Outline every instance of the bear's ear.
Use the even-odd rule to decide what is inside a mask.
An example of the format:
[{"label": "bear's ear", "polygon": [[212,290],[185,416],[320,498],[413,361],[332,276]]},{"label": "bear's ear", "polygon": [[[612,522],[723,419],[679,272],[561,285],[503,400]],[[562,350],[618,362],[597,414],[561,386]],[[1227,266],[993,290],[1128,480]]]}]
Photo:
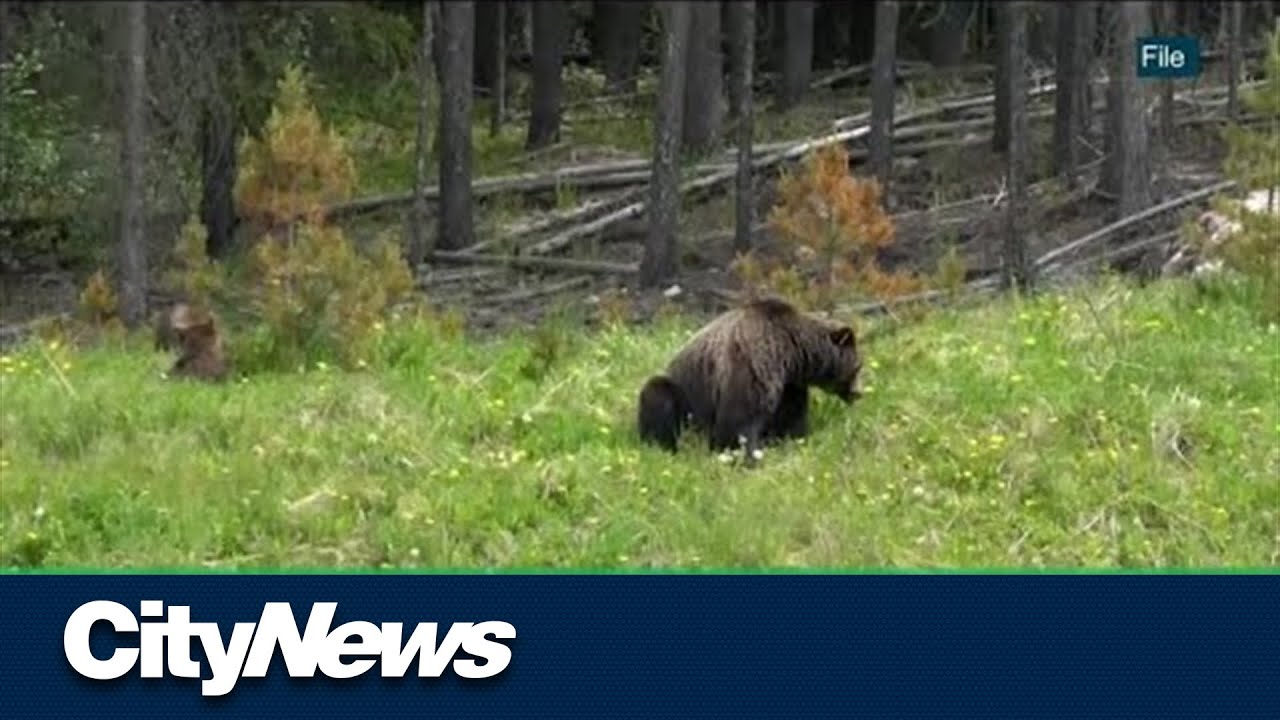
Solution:
[{"label": "bear's ear", "polygon": [[851,327],[847,326],[843,326],[834,330],[830,334],[831,340],[835,346],[843,348],[853,348],[855,342],[854,333]]}]

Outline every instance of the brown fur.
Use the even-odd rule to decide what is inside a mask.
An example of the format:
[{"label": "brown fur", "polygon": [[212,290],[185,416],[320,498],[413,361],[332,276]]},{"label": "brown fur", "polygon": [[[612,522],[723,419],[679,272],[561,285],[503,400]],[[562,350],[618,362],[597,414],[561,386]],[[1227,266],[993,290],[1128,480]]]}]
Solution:
[{"label": "brown fur", "polygon": [[708,433],[711,448],[718,451],[738,446],[744,439],[750,458],[762,441],[807,435],[808,388],[817,387],[851,404],[858,397],[857,378],[861,366],[852,327],[798,311],[782,300],[766,299],[726,312],[699,330],[671,361],[664,375],[652,377],[640,392],[639,425],[642,439],[675,451],[678,436],[687,423]]},{"label": "brown fur", "polygon": [[222,334],[219,329],[217,317],[211,312],[199,310],[185,303],[178,303],[157,325],[157,346],[168,349],[174,347],[178,348],[179,356],[170,373],[173,377],[189,377],[203,380],[220,381],[226,378],[229,372]]}]

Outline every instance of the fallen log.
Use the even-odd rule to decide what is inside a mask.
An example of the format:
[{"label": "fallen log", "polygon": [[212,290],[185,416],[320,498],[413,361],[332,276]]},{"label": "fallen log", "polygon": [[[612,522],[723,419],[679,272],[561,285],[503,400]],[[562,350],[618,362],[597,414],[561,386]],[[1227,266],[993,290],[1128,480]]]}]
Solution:
[{"label": "fallen log", "polygon": [[1035,260],[1032,266],[1039,272],[1049,273],[1057,268],[1050,264],[1067,254],[1080,248],[1106,238],[1120,231],[1170,210],[1174,210],[1224,191],[1234,188],[1237,183],[1233,180],[1226,180],[1171,199],[1111,223],[1080,238],[1048,252]]},{"label": "fallen log", "polygon": [[[599,211],[619,201],[619,196],[610,198],[595,198],[573,208],[557,211],[535,220],[499,229],[498,237],[526,236],[549,230],[559,225],[571,222]],[[475,253],[487,250],[498,241],[494,238],[480,241],[461,250],[464,253]]]},{"label": "fallen log", "polygon": [[428,272],[420,276],[417,283],[421,287],[435,287],[462,282],[469,282],[499,275],[503,272],[501,268],[482,267],[440,273]]},{"label": "fallen log", "polygon": [[619,263],[566,258],[532,257],[521,255],[498,255],[449,251],[433,251],[428,258],[429,262],[457,264],[501,265],[510,267],[536,269],[585,272],[596,274],[626,275],[638,272],[638,263]]},{"label": "fallen log", "polygon": [[[639,216],[647,209],[648,199],[642,198],[628,205],[588,223],[570,228],[559,234],[530,247],[529,252],[533,254],[546,254],[568,246],[580,238],[594,234],[618,222]],[[752,171],[756,172],[790,161],[798,159],[816,148],[839,143],[846,143],[870,133],[869,125],[856,128],[829,134],[791,144],[787,148],[752,161]],[[689,194],[708,191],[733,179],[736,174],[736,167],[731,166],[721,171],[684,182],[678,191],[682,199]],[[910,122],[942,113],[941,105],[922,109],[905,114],[894,122]]]},{"label": "fallen log", "polygon": [[[571,186],[582,189],[596,189],[639,184],[648,181],[650,161],[645,160],[626,160],[610,163],[601,163],[563,168],[545,173],[529,173],[478,179],[472,183],[473,196],[482,197],[504,193],[530,193],[550,191],[562,186]],[[325,209],[326,215],[332,218],[347,217],[413,201],[414,192],[404,192],[361,198],[331,205]],[[432,185],[424,189],[428,201],[438,201],[440,187]]]},{"label": "fallen log", "polygon": [[966,283],[956,290],[931,290],[882,301],[873,301],[850,306],[840,306],[836,311],[856,315],[870,315],[890,313],[893,308],[920,303],[929,304],[941,303],[954,298],[963,297],[994,291],[999,288],[1001,280],[998,274]]},{"label": "fallen log", "polygon": [[524,302],[589,285],[591,277],[583,275],[559,282],[495,296],[476,299],[481,306],[488,306],[501,305]]},{"label": "fallen log", "polygon": [[1119,247],[1066,263],[1055,266],[1056,271],[1060,271],[1083,266],[1093,265],[1125,259],[1155,246],[1176,240],[1181,235],[1181,230],[1172,230],[1131,242]]}]

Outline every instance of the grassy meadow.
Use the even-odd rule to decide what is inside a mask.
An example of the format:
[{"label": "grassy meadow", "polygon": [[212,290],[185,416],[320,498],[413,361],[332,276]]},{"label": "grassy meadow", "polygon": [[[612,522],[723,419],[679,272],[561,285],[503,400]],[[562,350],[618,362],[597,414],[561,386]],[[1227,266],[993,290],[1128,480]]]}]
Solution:
[{"label": "grassy meadow", "polygon": [[1225,283],[1205,291],[1182,281],[1139,288],[1111,278],[1091,286],[933,313],[866,344],[865,398],[851,410],[817,393],[810,439],[768,449],[761,467],[750,471],[709,453],[696,435],[674,456],[638,444],[633,423],[635,392],[697,325],[692,317],[586,333],[566,323],[503,339],[471,340],[422,324],[388,326],[365,369],[346,373],[322,366],[213,386],[162,380],[168,360],[140,337],[123,346],[80,350],[33,341],[0,357],[0,565],[21,567],[398,568],[577,567],[1152,567],[1267,566],[1280,561],[1280,336],[1257,319],[1256,296],[1248,286]]}]

